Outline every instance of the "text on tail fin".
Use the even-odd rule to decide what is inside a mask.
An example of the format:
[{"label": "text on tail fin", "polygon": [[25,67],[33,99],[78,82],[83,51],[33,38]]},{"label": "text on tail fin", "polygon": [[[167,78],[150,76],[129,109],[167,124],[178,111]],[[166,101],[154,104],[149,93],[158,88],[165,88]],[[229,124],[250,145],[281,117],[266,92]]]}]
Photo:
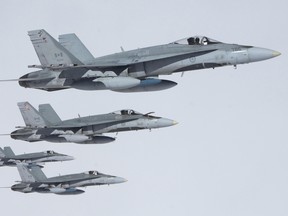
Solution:
[{"label": "text on tail fin", "polygon": [[36,182],[36,180],[32,174],[29,170],[24,164],[20,163],[18,163],[17,166],[18,171],[20,175],[22,182],[29,183]]},{"label": "text on tail fin", "polygon": [[70,64],[82,65],[82,63],[66,49],[57,41],[43,29],[39,30],[33,30],[28,32],[28,34],[36,52],[38,56],[40,62],[42,66],[61,65],[72,65]]},{"label": "text on tail fin", "polygon": [[26,126],[35,127],[43,127],[47,125],[47,123],[45,120],[33,106],[28,102],[20,102],[16,104],[18,105],[18,106],[22,116],[26,125]]}]

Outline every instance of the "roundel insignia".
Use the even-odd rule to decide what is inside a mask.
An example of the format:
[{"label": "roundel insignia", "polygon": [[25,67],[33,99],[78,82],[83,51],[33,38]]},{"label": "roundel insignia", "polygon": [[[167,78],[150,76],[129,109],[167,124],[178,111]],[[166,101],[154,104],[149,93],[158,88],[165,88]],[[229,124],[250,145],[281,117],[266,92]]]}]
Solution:
[{"label": "roundel insignia", "polygon": [[26,110],[30,110],[29,104],[27,103],[25,103],[24,106]]},{"label": "roundel insignia", "polygon": [[191,57],[190,60],[190,62],[194,63],[196,61],[196,57]]}]

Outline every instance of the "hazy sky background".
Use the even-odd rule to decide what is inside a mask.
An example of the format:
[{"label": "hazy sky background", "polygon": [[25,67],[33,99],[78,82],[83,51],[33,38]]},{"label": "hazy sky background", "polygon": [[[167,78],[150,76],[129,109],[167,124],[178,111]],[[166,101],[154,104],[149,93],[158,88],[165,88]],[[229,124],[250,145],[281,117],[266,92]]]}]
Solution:
[{"label": "hazy sky background", "polygon": [[[62,119],[110,112],[124,108],[131,108],[144,113],[154,111],[156,115],[178,120],[179,124],[175,126],[156,130],[118,133],[116,142],[104,145],[55,144],[46,142],[30,143],[12,140],[9,136],[0,137],[2,146],[10,145],[17,154],[53,149],[58,152],[75,156],[76,160],[69,162],[46,164],[44,172],[50,177],[60,174],[67,174],[96,169],[101,172],[127,178],[128,182],[116,185],[86,188],[86,193],[76,196],[59,196],[51,194],[25,194],[14,192],[9,189],[0,189],[1,201],[1,214],[20,215],[84,215],[113,216],[117,215],[146,216],[158,215],[245,216],[288,215],[288,134],[288,107],[287,38],[288,4],[286,0],[263,1],[238,1],[218,0],[191,1],[186,0],[168,1],[103,0],[99,1],[80,0],[46,1],[33,0],[27,1],[1,0],[0,19],[1,35],[0,46],[1,72],[0,79],[17,78],[33,70],[26,68],[30,64],[40,64],[27,34],[28,30],[44,28],[55,38],[64,33],[76,33],[95,57],[120,52],[120,45],[126,50],[167,43],[193,35],[204,35],[223,42],[257,46],[277,50],[283,54],[279,57],[262,62],[238,66],[237,70],[231,67],[186,72],[182,78],[180,74],[160,77],[178,82],[178,86],[168,90],[151,93],[118,93],[107,91],[92,91],[68,90],[51,93],[20,87],[17,82],[0,83],[1,98],[0,133],[8,133],[13,131],[15,126],[24,124],[16,103],[20,101],[28,101],[37,108],[40,103],[50,103]],[[0,186],[12,186],[20,177],[16,168],[3,167],[0,171]]]}]

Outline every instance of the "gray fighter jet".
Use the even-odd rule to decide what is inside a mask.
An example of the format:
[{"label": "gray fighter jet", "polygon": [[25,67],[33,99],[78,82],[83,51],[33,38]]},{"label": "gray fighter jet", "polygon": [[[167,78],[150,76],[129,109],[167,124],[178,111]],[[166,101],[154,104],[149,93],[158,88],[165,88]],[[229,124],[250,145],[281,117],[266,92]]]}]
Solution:
[{"label": "gray fighter jet", "polygon": [[31,68],[40,68],[41,70],[29,73],[16,80],[22,87],[40,89],[48,91],[52,91],[70,88],[85,90],[110,90],[120,92],[139,92],[163,90],[175,86],[177,83],[167,80],[159,79],[159,75],[169,75],[173,73],[208,68],[214,68],[229,65],[237,66],[235,65],[260,61],[272,58],[281,54],[279,52],[267,49],[250,46],[223,43],[205,36],[198,36],[190,37],[167,44],[132,50],[96,58],[92,55],[75,34],[67,34],[59,36],[59,42],[49,35],[44,29],[29,31],[28,33],[39,58],[41,65],[30,65]]},{"label": "gray fighter jet", "polygon": [[16,184],[11,187],[12,190],[24,193],[38,192],[39,193],[53,193],[59,195],[72,195],[84,193],[85,191],[76,188],[81,187],[103,185],[107,185],[121,183],[128,181],[123,178],[104,174],[96,171],[90,171],[82,173],[66,175],[59,176],[48,178],[45,175],[42,171],[40,167],[36,166],[32,166],[30,170],[23,164],[19,163],[17,166],[21,179],[22,179],[21,183]]},{"label": "gray fighter jet", "polygon": [[48,162],[55,162],[72,160],[75,159],[71,156],[69,156],[64,154],[60,154],[51,150],[46,151],[42,152],[33,153],[29,153],[17,155],[16,156],[10,147],[4,147],[4,151],[1,147],[0,150],[0,166],[16,166],[16,163],[20,163],[19,162],[27,164],[29,166],[35,165],[39,165]]},{"label": "gray fighter jet", "polygon": [[51,106],[50,104],[40,104],[38,112],[32,105],[27,102],[20,102],[18,105],[26,125],[15,131],[9,135],[14,139],[18,139],[31,142],[39,141],[43,140],[51,142],[71,142],[81,144],[99,144],[111,142],[115,140],[115,138],[102,135],[104,133],[108,133],[126,131],[146,129],[151,129],[171,126],[177,124],[176,121],[160,117],[151,116],[152,113],[142,114],[133,110],[122,110],[105,114],[83,117],[62,121]]}]

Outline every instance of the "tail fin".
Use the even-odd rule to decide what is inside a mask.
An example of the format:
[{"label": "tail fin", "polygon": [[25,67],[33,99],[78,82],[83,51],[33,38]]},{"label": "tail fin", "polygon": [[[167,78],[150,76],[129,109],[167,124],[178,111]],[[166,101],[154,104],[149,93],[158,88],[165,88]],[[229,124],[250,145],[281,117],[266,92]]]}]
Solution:
[{"label": "tail fin", "polygon": [[26,126],[35,127],[42,127],[50,124],[49,123],[49,122],[41,116],[39,112],[28,102],[19,102],[17,104],[19,108],[23,118],[26,125]]},{"label": "tail fin", "polygon": [[15,155],[13,151],[10,147],[4,147],[4,153],[6,157],[13,157],[11,158],[15,157]]},{"label": "tail fin", "polygon": [[67,34],[59,35],[59,43],[64,47],[82,62],[85,63],[87,63],[93,61],[94,59],[93,55],[90,52],[85,46],[79,38],[74,33],[72,34]]},{"label": "tail fin", "polygon": [[0,158],[5,158],[6,157],[5,153],[1,147],[0,148]]},{"label": "tail fin", "polygon": [[29,183],[36,182],[36,179],[27,167],[28,166],[23,165],[25,164],[19,163],[18,162],[17,167],[18,171],[20,175],[22,182]]},{"label": "tail fin", "polygon": [[52,36],[48,34],[45,30],[41,29],[42,30],[33,30],[28,32],[28,34],[36,52],[42,66],[61,65],[59,64],[68,65],[74,64],[78,65],[82,65],[82,62],[81,62],[53,38]]},{"label": "tail fin", "polygon": [[50,104],[40,104],[39,107],[39,111],[40,115],[44,117],[46,119],[53,125],[60,123],[62,121]]},{"label": "tail fin", "polygon": [[47,180],[47,178],[43,171],[42,170],[39,166],[32,166],[31,168],[31,172],[35,179],[40,182],[43,181]]}]

